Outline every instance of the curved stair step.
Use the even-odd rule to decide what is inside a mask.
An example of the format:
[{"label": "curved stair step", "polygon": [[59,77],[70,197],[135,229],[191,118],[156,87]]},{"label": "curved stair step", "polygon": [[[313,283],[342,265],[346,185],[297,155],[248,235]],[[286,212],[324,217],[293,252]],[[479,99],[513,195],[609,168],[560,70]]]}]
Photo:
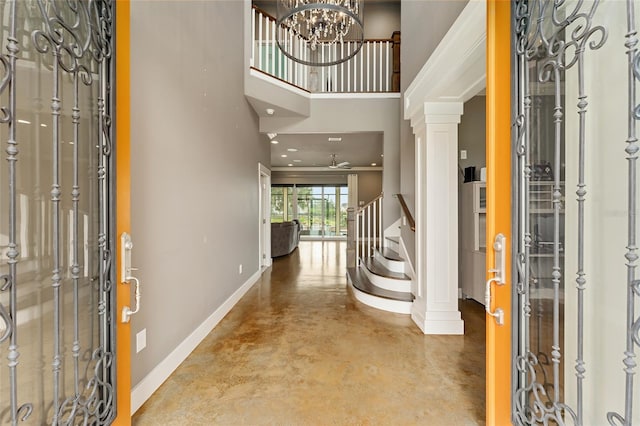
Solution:
[{"label": "curved stair step", "polygon": [[404,262],[405,260],[401,257],[399,253],[387,247],[384,247],[380,252],[381,255],[386,259],[398,262]]},{"label": "curved stair step", "polygon": [[375,259],[391,271],[399,273],[405,273],[406,269],[405,270],[406,263],[397,252],[391,249],[387,248],[383,248],[381,249],[375,249],[374,255]]},{"label": "curved stair step", "polygon": [[411,281],[411,278],[405,274],[400,272],[395,272],[390,270],[381,263],[374,258],[362,258],[362,264],[371,272],[376,275],[387,278],[398,280],[407,281]]},{"label": "curved stair step", "polygon": [[392,291],[408,293],[412,293],[412,283],[411,278],[402,272],[395,272],[384,265],[379,261],[372,257],[370,258],[362,259],[361,262],[360,267],[371,283],[381,288]]},{"label": "curved stair step", "polygon": [[360,268],[347,268],[347,277],[357,300],[369,306],[386,311],[405,314],[410,314],[412,303],[414,298],[412,294],[403,292],[398,292],[384,289],[374,285]]}]

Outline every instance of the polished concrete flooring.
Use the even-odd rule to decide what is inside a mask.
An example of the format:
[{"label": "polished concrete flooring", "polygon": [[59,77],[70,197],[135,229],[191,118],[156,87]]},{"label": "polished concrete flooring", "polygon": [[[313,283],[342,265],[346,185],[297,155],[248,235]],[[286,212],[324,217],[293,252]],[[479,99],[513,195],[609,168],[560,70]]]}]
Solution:
[{"label": "polished concrete flooring", "polygon": [[424,336],[408,316],[377,311],[356,301],[346,286],[345,242],[305,242],[289,256],[276,259],[273,265],[213,331],[133,417],[133,425],[467,425],[484,424],[484,311],[480,305],[471,301],[460,302],[466,329],[464,336]]}]

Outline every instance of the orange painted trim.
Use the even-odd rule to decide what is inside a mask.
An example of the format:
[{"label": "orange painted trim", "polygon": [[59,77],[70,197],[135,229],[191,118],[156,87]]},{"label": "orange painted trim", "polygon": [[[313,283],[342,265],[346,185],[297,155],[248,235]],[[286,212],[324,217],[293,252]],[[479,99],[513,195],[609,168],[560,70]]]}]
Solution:
[{"label": "orange painted trim", "polygon": [[115,106],[116,180],[116,242],[117,300],[116,323],[117,415],[113,424],[117,426],[131,426],[131,353],[130,324],[123,324],[120,320],[120,314],[124,306],[130,305],[130,285],[121,285],[120,268],[121,251],[120,246],[120,237],[124,231],[130,234],[130,70],[130,0],[116,0],[115,5],[115,33],[116,37],[115,56],[116,101]]},{"label": "orange painted trim", "polygon": [[507,0],[487,0],[487,75],[486,118],[487,206],[487,251],[486,260],[487,270],[494,267],[494,252],[490,248],[496,235],[501,232],[506,238],[506,285],[493,287],[494,301],[491,308],[501,307],[505,313],[505,324],[499,327],[493,318],[487,315],[486,322],[486,425],[511,425],[511,236],[511,135],[510,131],[511,115],[511,2]]}]

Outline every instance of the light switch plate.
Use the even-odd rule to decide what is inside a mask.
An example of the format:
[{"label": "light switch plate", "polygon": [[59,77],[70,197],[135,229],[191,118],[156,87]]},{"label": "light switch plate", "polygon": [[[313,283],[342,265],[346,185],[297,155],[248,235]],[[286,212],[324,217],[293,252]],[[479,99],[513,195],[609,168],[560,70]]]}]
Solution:
[{"label": "light switch plate", "polygon": [[138,353],[146,347],[146,328],[136,334],[136,353]]}]

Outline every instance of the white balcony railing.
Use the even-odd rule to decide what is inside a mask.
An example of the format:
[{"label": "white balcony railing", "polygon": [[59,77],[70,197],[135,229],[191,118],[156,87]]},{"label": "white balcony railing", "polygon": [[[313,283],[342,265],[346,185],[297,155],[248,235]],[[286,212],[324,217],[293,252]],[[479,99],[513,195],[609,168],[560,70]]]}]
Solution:
[{"label": "white balcony railing", "polygon": [[[276,19],[257,8],[252,7],[252,33],[254,37],[251,54],[251,64],[254,68],[307,91],[317,93],[356,93],[399,92],[399,40],[388,39],[382,40],[365,40],[361,50],[350,60],[337,65],[316,67],[301,64],[290,59],[281,52],[276,43]],[[352,52],[356,47],[355,42],[347,42],[343,44],[319,45],[317,54],[324,59],[336,58],[338,51],[342,54]],[[289,38],[289,42],[303,59],[309,59],[311,51],[306,40],[284,28]]]}]

